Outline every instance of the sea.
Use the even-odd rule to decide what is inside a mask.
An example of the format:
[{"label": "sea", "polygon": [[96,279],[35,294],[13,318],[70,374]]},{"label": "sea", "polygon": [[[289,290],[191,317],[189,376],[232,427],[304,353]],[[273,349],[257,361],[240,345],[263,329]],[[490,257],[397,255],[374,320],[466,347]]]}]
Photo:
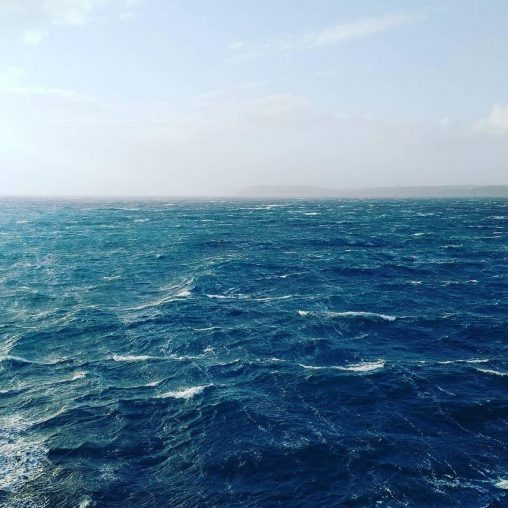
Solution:
[{"label": "sea", "polygon": [[0,199],[0,507],[403,507],[507,507],[508,498],[508,199],[249,200],[19,199]]}]

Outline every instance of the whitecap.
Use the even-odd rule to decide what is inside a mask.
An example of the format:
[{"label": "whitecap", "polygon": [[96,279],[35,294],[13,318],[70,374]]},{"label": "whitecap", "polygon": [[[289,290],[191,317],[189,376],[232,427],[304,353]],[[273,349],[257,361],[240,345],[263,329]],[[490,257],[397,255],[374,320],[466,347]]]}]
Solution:
[{"label": "whitecap", "polygon": [[72,376],[70,379],[70,381],[74,381],[80,379],[82,379],[86,377],[87,373],[86,371],[76,371]]},{"label": "whitecap", "polygon": [[176,295],[171,295],[155,301],[153,301],[134,307],[127,309],[130,310],[144,310],[150,308],[157,307],[166,303],[172,302],[176,299]]},{"label": "whitecap", "polygon": [[11,355],[6,355],[1,357],[0,358],[0,362],[7,360],[15,361],[21,363],[31,364],[36,365],[54,365],[68,361],[68,358],[64,357],[65,358],[59,358],[45,361],[41,360],[31,360],[23,357]]},{"label": "whitecap", "polygon": [[476,368],[477,371],[488,374],[492,375],[501,376],[508,376],[508,372],[504,372],[498,371],[492,369],[488,369]]},{"label": "whitecap", "polygon": [[344,367],[337,367],[338,369],[343,370],[358,372],[366,372],[384,368],[385,364],[385,360],[380,360],[372,362],[363,362],[356,364],[352,364],[348,366]]},{"label": "whitecap", "polygon": [[193,360],[203,358],[203,355],[180,355],[172,354],[167,357],[173,360],[182,361]]},{"label": "whitecap", "polygon": [[208,384],[210,385],[202,385],[191,387],[184,389],[173,391],[168,392],[158,395],[157,398],[167,398],[186,399],[190,399],[196,395],[200,394],[207,388],[214,385]]},{"label": "whitecap", "polygon": [[446,364],[465,363],[474,364],[481,363],[485,363],[489,362],[489,359],[469,359],[463,360],[465,359],[460,359],[456,360],[453,360],[439,361],[436,363],[446,365]]},{"label": "whitecap", "polygon": [[280,300],[284,300],[288,299],[293,298],[294,295],[282,295],[284,296],[265,297],[254,298],[251,300],[256,301],[267,301]]},{"label": "whitecap", "polygon": [[183,288],[178,292],[164,297],[158,300],[153,301],[134,307],[127,309],[130,310],[142,310],[146,309],[160,306],[164,304],[168,303],[187,297],[191,295],[191,288]]},{"label": "whitecap", "polygon": [[158,359],[160,358],[148,355],[122,355],[113,354],[112,359],[117,362],[136,362],[145,361],[153,359]]},{"label": "whitecap", "polygon": [[103,280],[109,281],[121,279],[121,275],[114,275],[110,276],[103,276]]},{"label": "whitecap", "polygon": [[320,312],[299,310],[298,313],[301,316],[316,316],[328,318],[352,318],[359,317],[371,319],[379,319],[389,321],[395,321],[397,317],[389,315],[377,313],[362,311],[346,311],[342,312],[324,311]]},{"label": "whitecap", "polygon": [[73,373],[71,377],[53,382],[45,383],[44,382],[43,386],[50,386],[54,384],[57,384],[71,382],[81,379],[85,378],[87,376],[87,372],[85,371],[77,371]]},{"label": "whitecap", "polygon": [[504,479],[499,481],[494,485],[498,488],[508,490],[508,480]]},{"label": "whitecap", "polygon": [[357,372],[368,372],[380,369],[385,366],[385,360],[376,360],[378,361],[366,362],[361,362],[356,364],[352,364],[345,366],[314,366],[302,364],[299,364],[302,368],[310,370],[335,370]]},{"label": "whitecap", "polygon": [[211,299],[226,299],[230,300],[243,299],[250,299],[250,295],[240,294],[206,294],[207,297]]}]

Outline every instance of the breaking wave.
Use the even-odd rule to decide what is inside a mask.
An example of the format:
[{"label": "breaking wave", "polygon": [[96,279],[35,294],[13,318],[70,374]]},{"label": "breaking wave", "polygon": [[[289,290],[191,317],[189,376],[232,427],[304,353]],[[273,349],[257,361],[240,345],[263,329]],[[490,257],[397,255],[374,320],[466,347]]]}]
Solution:
[{"label": "breaking wave", "polygon": [[303,317],[309,316],[329,318],[362,318],[376,320],[394,321],[399,318],[395,317],[395,316],[377,313],[361,311],[346,311],[342,312],[324,311],[312,311],[298,310],[298,314]]}]

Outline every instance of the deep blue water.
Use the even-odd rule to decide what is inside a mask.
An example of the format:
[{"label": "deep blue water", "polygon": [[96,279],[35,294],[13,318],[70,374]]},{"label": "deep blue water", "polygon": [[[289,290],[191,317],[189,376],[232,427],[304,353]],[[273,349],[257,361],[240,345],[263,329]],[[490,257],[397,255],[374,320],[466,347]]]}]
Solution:
[{"label": "deep blue water", "polygon": [[441,200],[138,202],[0,200],[0,505],[8,507],[86,507],[417,506],[498,507],[508,504],[508,200]]}]

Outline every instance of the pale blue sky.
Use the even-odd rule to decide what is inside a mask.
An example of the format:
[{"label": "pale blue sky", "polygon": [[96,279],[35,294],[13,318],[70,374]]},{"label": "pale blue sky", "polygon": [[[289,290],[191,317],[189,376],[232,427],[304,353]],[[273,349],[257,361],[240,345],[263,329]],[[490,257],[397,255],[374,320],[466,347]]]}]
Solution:
[{"label": "pale blue sky", "polygon": [[0,194],[117,194],[196,195],[228,193],[249,184],[293,184],[344,187],[394,185],[481,184],[508,183],[508,1],[451,1],[229,0],[0,0]]}]

